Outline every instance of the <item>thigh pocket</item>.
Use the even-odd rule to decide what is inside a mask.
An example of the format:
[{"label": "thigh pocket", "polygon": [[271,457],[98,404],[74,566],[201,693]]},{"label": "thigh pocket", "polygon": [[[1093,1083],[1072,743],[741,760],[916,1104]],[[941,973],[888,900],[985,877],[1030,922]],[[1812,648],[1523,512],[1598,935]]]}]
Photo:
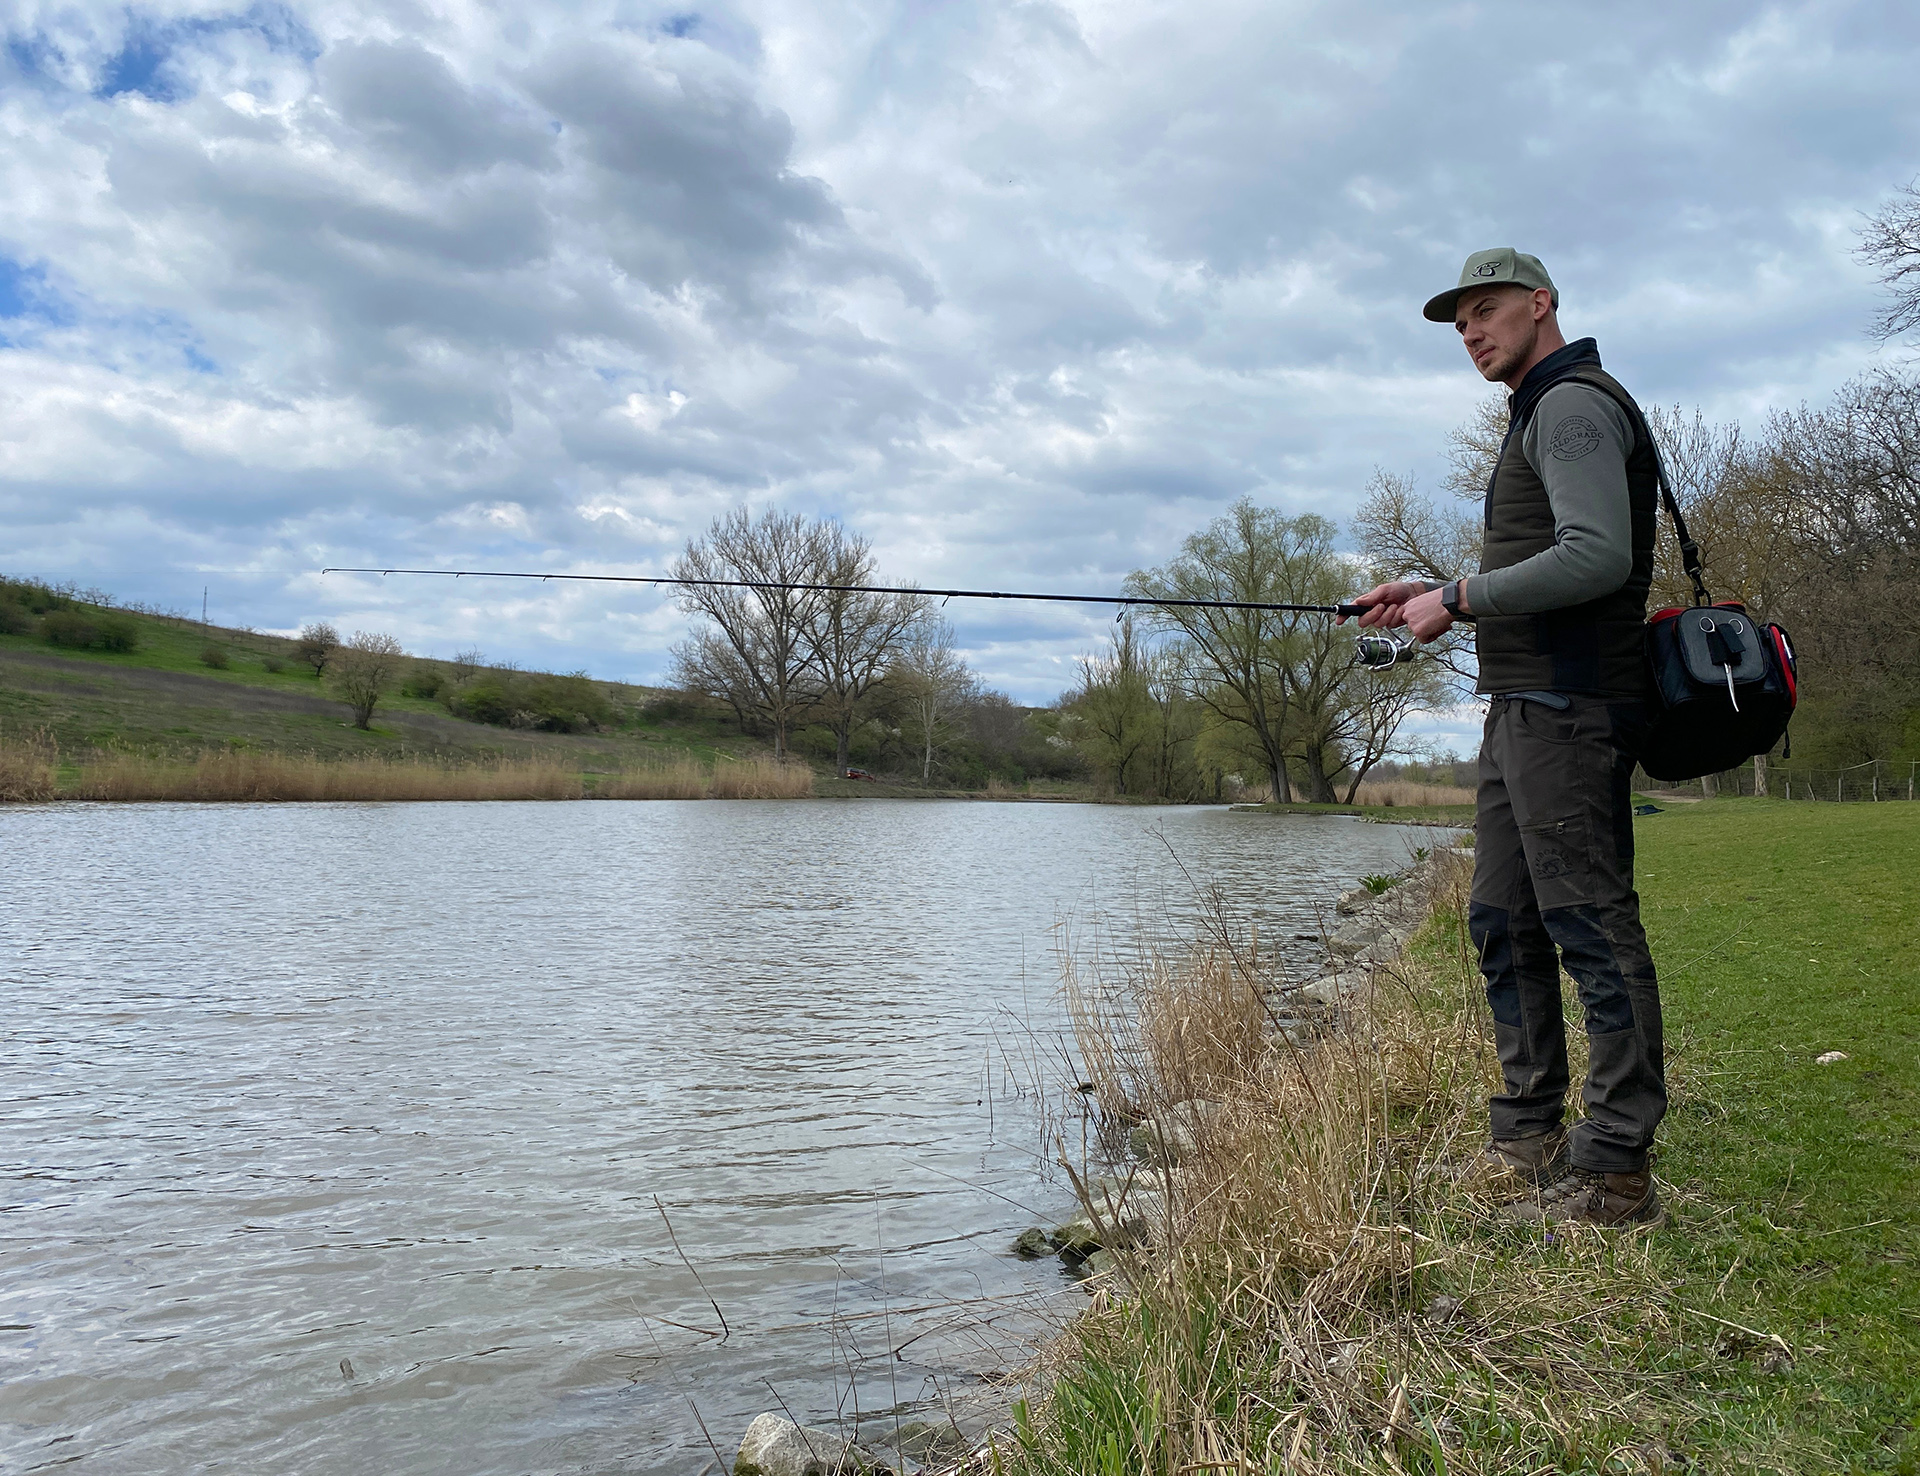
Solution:
[{"label": "thigh pocket", "polygon": [[1539,910],[1543,911],[1593,902],[1591,847],[1586,819],[1571,818],[1520,827],[1520,835]]}]

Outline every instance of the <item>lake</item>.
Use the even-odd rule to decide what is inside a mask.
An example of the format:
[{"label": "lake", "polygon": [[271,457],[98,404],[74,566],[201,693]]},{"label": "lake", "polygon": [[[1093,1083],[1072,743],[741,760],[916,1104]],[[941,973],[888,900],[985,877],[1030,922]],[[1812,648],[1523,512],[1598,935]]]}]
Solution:
[{"label": "lake", "polygon": [[1044,1123],[1066,1094],[1057,925],[1116,943],[1189,928],[1196,886],[1215,886],[1273,939],[1304,933],[1358,875],[1397,868],[1440,832],[1220,810],[958,802],[815,802],[51,806],[0,810],[0,973],[8,1003],[0,1101],[0,1469],[123,1472],[693,1473],[733,1446],[752,1415],[784,1406],[809,1423],[968,1396],[1085,1300],[1055,1263],[1014,1260],[1011,1236],[1070,1215],[1072,1193],[1045,1169]]}]

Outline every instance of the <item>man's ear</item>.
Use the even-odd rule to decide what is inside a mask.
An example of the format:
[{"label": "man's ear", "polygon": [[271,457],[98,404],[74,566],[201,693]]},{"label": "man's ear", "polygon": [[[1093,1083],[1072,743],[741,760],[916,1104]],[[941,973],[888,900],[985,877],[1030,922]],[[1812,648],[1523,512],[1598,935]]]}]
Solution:
[{"label": "man's ear", "polygon": [[1532,316],[1535,322],[1543,321],[1554,314],[1551,290],[1544,288],[1535,288],[1532,293]]}]

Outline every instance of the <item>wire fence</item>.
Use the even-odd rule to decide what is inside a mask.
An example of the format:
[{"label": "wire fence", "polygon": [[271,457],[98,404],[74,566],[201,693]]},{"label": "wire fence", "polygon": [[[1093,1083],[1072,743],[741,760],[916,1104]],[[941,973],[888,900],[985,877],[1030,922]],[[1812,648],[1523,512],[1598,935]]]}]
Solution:
[{"label": "wire fence", "polygon": [[1761,796],[1799,801],[1850,802],[1915,801],[1920,795],[1920,761],[1875,760],[1840,768],[1821,769],[1767,762],[1757,766],[1751,762],[1730,771],[1680,783],[1654,780],[1636,769],[1635,788],[1645,792],[1695,793],[1704,796]]}]

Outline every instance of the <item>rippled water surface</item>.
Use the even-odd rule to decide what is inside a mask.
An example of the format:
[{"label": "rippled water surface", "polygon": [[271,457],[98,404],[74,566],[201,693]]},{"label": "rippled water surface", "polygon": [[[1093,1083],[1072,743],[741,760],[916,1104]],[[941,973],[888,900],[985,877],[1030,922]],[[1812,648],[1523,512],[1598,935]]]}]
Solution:
[{"label": "rippled water surface", "polygon": [[808,1421],[936,1399],[1017,1358],[1019,1340],[1080,1296],[1053,1263],[1019,1263],[1005,1252],[1014,1231],[1067,1213],[1071,1196],[1044,1174],[1031,1060],[1060,1038],[1054,924],[1106,916],[1110,934],[1179,926],[1197,884],[1216,883],[1276,935],[1313,929],[1313,910],[1362,873],[1395,867],[1432,835],[1329,819],[1190,810],[929,802],[56,807],[0,811],[0,977],[7,1001],[0,1098],[0,1469],[120,1472],[698,1472],[750,1419],[781,1401]]}]

